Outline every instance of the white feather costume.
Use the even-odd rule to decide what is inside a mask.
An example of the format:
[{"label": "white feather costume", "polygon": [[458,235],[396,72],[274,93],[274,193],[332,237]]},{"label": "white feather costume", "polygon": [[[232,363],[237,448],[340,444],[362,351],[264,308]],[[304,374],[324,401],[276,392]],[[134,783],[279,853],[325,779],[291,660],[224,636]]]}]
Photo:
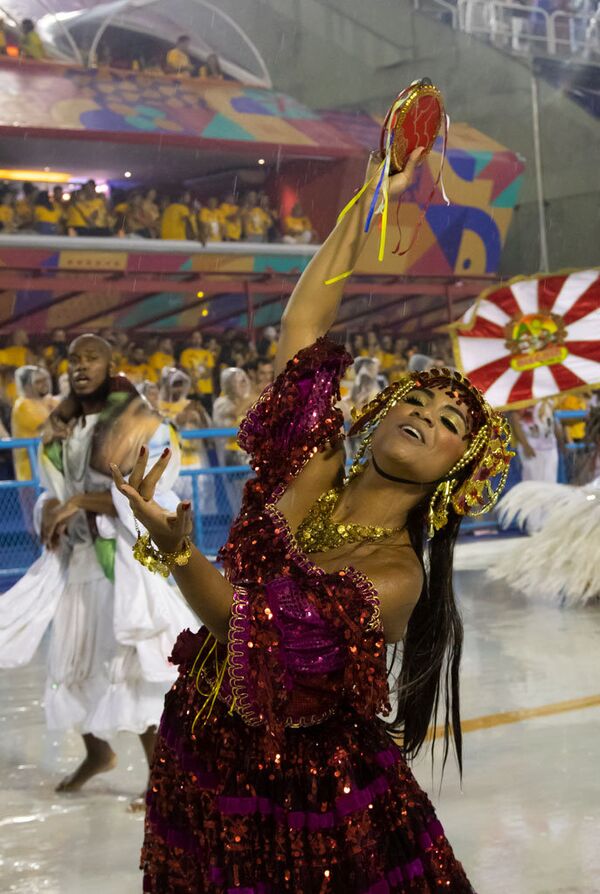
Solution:
[{"label": "white feather costume", "polygon": [[600,597],[600,478],[583,487],[533,482],[518,483],[501,501],[497,510],[501,525],[505,528],[515,523],[530,536],[518,540],[513,548],[503,551],[487,570],[490,577],[507,582],[511,587],[531,598],[549,599],[557,605],[568,607],[582,606]]}]

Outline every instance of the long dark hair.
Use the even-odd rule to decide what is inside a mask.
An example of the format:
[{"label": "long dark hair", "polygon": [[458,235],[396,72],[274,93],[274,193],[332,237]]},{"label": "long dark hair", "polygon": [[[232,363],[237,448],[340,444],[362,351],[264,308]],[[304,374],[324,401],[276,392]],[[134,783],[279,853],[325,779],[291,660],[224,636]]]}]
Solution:
[{"label": "long dark hair", "polygon": [[[450,507],[448,513],[448,522],[427,545],[425,533],[426,514],[430,496],[409,512],[407,528],[412,546],[423,567],[424,581],[420,597],[410,617],[402,644],[402,663],[396,682],[397,709],[395,716],[387,723],[390,731],[401,735],[403,750],[409,759],[414,758],[420,751],[427,739],[430,723],[436,724],[441,705],[443,712],[444,749],[442,767],[446,763],[452,737],[459,767],[462,774],[462,738],[460,720],[459,670],[463,639],[463,623],[455,601],[452,576],[453,554],[461,519]],[[394,646],[391,660],[391,674],[396,663],[398,647]]]}]

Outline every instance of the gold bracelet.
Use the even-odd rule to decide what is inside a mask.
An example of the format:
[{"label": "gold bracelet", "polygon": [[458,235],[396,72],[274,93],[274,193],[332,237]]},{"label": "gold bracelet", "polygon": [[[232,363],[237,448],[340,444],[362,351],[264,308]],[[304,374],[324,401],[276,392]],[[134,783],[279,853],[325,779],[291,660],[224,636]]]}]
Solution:
[{"label": "gold bracelet", "polygon": [[148,533],[142,534],[138,529],[138,538],[132,549],[134,558],[152,573],[158,573],[167,579],[175,566],[182,567],[188,564],[191,556],[191,543],[188,537],[184,538],[181,548],[177,552],[169,553],[159,550],[152,542]]}]

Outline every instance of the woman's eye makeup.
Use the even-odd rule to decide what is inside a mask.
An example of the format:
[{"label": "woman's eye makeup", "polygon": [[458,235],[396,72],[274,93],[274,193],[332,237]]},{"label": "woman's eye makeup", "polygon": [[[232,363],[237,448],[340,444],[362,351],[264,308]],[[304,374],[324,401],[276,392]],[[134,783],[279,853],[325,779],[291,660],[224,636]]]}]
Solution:
[{"label": "woman's eye makeup", "polygon": [[446,417],[442,417],[442,423],[453,433],[457,435],[459,434],[458,428],[455,424],[450,418]]},{"label": "woman's eye makeup", "polygon": [[422,406],[424,405],[424,401],[422,397],[416,394],[409,394],[404,398],[404,402],[416,405]]}]

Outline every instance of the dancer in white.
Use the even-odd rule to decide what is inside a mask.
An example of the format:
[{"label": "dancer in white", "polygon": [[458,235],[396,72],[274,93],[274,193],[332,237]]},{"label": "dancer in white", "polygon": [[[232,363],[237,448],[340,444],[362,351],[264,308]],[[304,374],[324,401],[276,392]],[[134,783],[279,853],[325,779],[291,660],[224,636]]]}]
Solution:
[{"label": "dancer in white", "polygon": [[510,419],[517,444],[518,453],[521,463],[523,481],[542,481],[553,483],[558,481],[559,455],[559,438],[560,432],[554,418],[554,408],[552,400],[544,400],[522,410],[515,411],[511,414]]},{"label": "dancer in white", "polygon": [[[178,503],[171,491],[179,468],[177,440],[172,431],[151,408],[124,376],[111,376],[111,347],[97,336],[85,335],[75,340],[68,351],[71,393],[54,412],[40,457],[41,474],[44,490],[35,507],[35,523],[45,548],[41,557],[12,589],[0,597],[0,667],[18,667],[30,662],[47,628],[51,623],[47,682],[44,700],[48,728],[58,730],[76,729],[82,734],[86,755],[79,767],[59,784],[57,791],[78,791],[93,775],[112,769],[117,759],[107,739],[119,730],[138,733],[148,759],[153,751],[156,726],[162,712],[164,695],[177,675],[168,660],[172,645],[182,628],[199,626],[178,592],[162,579],[147,575],[131,555],[136,535],[128,505],[112,484],[108,464],[118,454],[130,469],[142,443],[148,444],[149,457],[172,454],[173,470],[162,486],[161,501],[166,509]],[[131,804],[141,808],[141,798]]]}]

